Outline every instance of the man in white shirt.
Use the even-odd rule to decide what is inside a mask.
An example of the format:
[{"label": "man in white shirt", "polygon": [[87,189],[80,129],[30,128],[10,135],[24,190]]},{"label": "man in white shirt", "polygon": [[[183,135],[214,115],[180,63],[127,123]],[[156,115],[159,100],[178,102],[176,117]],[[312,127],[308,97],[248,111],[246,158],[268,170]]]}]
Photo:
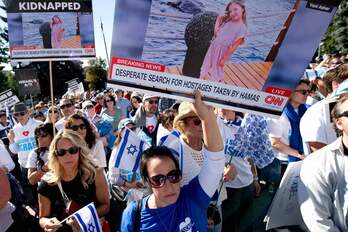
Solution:
[{"label": "man in white shirt", "polygon": [[28,169],[26,168],[29,152],[37,147],[34,131],[36,127],[43,123],[29,117],[29,113],[25,104],[21,102],[14,105],[13,110],[13,114],[18,122],[8,134],[8,137],[10,145],[9,148],[11,152],[18,155],[18,161],[20,165],[21,171],[21,183],[25,193],[25,203],[31,204],[34,200],[31,186],[28,181],[27,177],[27,173]]},{"label": "man in white shirt", "polygon": [[60,120],[55,123],[55,126],[58,131],[62,130],[64,128],[64,124],[65,120],[67,120],[69,116],[75,113],[75,108],[73,103],[72,100],[68,99],[61,99],[59,105],[61,112],[63,116]]},{"label": "man in white shirt", "polygon": [[348,201],[348,121],[348,95],[341,98],[335,106],[332,112],[332,116],[335,123],[336,128],[342,136],[332,143],[308,156],[304,161],[301,168],[300,177],[301,181],[298,187],[298,195],[302,217],[309,231],[322,232],[331,232],[348,231],[347,223],[348,219],[347,215]]},{"label": "man in white shirt", "polygon": [[330,101],[335,101],[331,98],[331,94],[337,89],[338,85],[348,78],[348,64],[344,64],[332,69],[327,71],[324,77],[324,80],[326,84],[328,93],[328,97],[320,101],[309,108],[306,112],[301,119],[300,126],[301,135],[303,140],[304,153],[307,155],[329,144],[335,140],[337,136],[333,128],[333,124],[330,118],[330,107],[329,105]]}]

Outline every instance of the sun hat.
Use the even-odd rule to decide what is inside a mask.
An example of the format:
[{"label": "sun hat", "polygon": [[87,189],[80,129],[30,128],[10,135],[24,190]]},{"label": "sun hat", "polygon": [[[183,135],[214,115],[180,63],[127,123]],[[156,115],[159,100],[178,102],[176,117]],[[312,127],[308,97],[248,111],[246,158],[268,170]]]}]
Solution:
[{"label": "sun hat", "polygon": [[89,100],[85,101],[82,103],[82,109],[84,109],[88,106],[94,106],[92,102]]},{"label": "sun hat", "polygon": [[193,104],[189,102],[182,102],[179,107],[178,109],[178,113],[176,117],[174,119],[173,123],[174,127],[176,127],[178,122],[186,118],[191,117],[197,117],[197,115],[194,111],[193,108]]},{"label": "sun hat", "polygon": [[145,101],[151,98],[159,98],[159,96],[148,94],[144,94],[143,99],[141,100]]}]

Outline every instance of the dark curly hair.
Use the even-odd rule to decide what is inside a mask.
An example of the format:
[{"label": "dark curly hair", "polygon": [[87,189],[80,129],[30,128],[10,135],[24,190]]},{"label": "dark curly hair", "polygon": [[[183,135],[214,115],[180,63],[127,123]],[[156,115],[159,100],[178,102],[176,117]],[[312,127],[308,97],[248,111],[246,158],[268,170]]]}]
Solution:
[{"label": "dark curly hair", "polygon": [[88,119],[85,118],[82,114],[83,113],[74,113],[73,115],[69,116],[69,117],[65,123],[64,126],[65,129],[73,129],[71,128],[73,120],[82,120],[86,127],[86,135],[85,139],[84,139],[90,150],[96,143],[96,136],[90,123]]}]

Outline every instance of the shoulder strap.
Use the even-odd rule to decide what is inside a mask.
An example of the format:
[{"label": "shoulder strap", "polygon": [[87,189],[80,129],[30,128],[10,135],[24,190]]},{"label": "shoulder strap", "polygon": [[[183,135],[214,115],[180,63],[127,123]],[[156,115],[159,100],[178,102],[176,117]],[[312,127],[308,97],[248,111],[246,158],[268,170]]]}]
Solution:
[{"label": "shoulder strap", "polygon": [[70,201],[69,199],[63,190],[61,182],[62,181],[58,181],[57,185],[58,185],[60,191],[64,202],[66,207],[68,207]]},{"label": "shoulder strap", "polygon": [[136,202],[136,208],[134,224],[134,232],[136,232],[140,231],[140,223],[141,217],[142,201],[144,199],[141,199]]}]

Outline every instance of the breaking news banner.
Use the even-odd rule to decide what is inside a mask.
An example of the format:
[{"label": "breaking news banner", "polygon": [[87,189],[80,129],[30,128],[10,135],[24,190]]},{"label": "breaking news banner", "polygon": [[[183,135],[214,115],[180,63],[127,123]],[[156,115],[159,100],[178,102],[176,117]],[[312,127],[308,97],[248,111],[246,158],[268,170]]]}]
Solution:
[{"label": "breaking news banner", "polygon": [[92,0],[61,0],[57,1],[41,0],[11,0],[8,8],[7,15],[9,35],[10,53],[11,60],[21,61],[70,60],[95,58],[95,45],[93,25]]},{"label": "breaking news banner", "polygon": [[7,90],[1,93],[0,94],[0,110],[5,110],[6,108],[6,104],[9,108],[11,107],[17,103],[20,102],[17,96],[13,94],[12,90]]},{"label": "breaking news banner", "polygon": [[19,95],[22,96],[29,95],[27,94],[34,95],[39,94],[41,93],[39,81],[37,75],[37,70],[35,69],[19,69],[15,71],[15,76],[18,83],[19,91]]},{"label": "breaking news banner", "polygon": [[[210,0],[190,1],[145,1],[130,0],[116,2],[111,53],[112,61],[108,86],[118,88],[120,87],[134,91],[151,93],[182,100],[192,100],[192,90],[199,89],[203,93],[205,101],[219,107],[275,117],[280,116],[288,98],[307,67],[336,11],[340,1],[270,0],[248,0],[242,1],[226,0],[218,1]],[[238,9],[238,15],[231,14],[232,9]]]}]

